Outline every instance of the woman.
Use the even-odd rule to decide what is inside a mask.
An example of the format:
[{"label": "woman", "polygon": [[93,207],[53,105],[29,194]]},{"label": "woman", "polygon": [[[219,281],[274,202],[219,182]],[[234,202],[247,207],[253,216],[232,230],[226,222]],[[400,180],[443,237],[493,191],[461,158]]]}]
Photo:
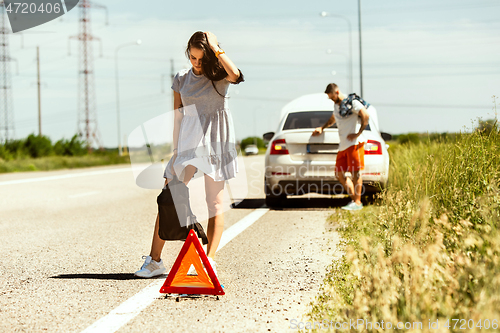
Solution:
[{"label": "woman", "polygon": [[[237,170],[237,154],[231,116],[228,109],[226,96],[230,83],[237,84],[243,81],[242,73],[219,46],[215,34],[198,31],[191,36],[186,49],[186,54],[192,65],[192,69],[180,71],[175,77],[172,87],[174,91],[174,132],[173,137],[174,153],[165,170],[166,185],[175,175],[187,185],[197,170],[204,173],[206,201],[209,211],[207,256],[216,273],[214,257],[222,235],[224,224],[222,207],[223,199],[224,181],[235,177]],[[157,215],[150,255],[145,257],[145,261],[140,270],[135,273],[136,276],[148,278],[164,274],[166,270],[161,259],[161,253],[165,242],[158,236],[159,220]]]}]

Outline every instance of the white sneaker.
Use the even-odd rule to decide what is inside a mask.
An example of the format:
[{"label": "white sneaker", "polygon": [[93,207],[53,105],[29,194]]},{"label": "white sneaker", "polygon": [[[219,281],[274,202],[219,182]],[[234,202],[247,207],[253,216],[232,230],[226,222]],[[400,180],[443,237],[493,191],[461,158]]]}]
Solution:
[{"label": "white sneaker", "polygon": [[359,205],[357,204],[353,201],[350,202],[350,203],[345,206],[341,207],[342,209],[347,210],[354,211],[361,210],[363,208],[363,204],[361,202]]},{"label": "white sneaker", "polygon": [[134,275],[140,277],[145,278],[149,278],[161,275],[165,273],[166,269],[161,259],[160,262],[153,261],[151,256],[144,256],[141,258],[145,259],[145,261],[140,270],[134,273]]}]

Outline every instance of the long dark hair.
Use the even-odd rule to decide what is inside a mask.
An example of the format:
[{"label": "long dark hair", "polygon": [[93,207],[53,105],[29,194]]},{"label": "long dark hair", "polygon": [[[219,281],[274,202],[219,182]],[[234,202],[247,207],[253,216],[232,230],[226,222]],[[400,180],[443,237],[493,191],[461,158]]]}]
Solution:
[{"label": "long dark hair", "polygon": [[218,59],[208,43],[205,33],[201,31],[196,31],[191,37],[188,42],[187,47],[185,52],[187,57],[190,58],[190,49],[193,48],[201,49],[204,53],[201,65],[203,69],[203,74],[211,81],[213,86],[216,91],[220,96],[225,97],[217,90],[215,86],[214,81],[219,81],[229,76],[223,66],[219,63]]}]

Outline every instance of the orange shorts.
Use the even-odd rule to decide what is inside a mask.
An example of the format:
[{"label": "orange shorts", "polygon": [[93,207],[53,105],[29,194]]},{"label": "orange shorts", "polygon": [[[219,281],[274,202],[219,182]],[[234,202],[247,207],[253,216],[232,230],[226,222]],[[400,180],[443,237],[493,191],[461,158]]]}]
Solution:
[{"label": "orange shorts", "polygon": [[364,168],[364,142],[351,146],[348,149],[338,152],[336,160],[335,173],[345,172],[353,172],[365,169]]}]

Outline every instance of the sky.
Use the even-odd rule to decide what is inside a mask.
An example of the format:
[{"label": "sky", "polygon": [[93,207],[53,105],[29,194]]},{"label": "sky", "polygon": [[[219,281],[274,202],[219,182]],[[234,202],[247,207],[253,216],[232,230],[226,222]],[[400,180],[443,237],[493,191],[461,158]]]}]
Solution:
[{"label": "sky", "polygon": [[[234,121],[237,140],[277,130],[281,110],[285,104],[302,95],[323,92],[329,82],[337,83],[342,91],[360,93],[358,10],[357,1],[200,1],[177,1],[153,0],[146,2],[110,0],[96,3],[106,7],[91,10],[91,33],[97,38],[93,43],[96,114],[102,145],[116,148],[118,140],[115,52],[118,46],[129,44],[118,51],[119,94],[121,139],[143,123],[172,110],[172,101],[170,76],[172,58],[175,72],[191,66],[184,53],[188,38],[197,30],[214,32],[226,53],[244,74],[245,82],[230,88],[229,105]],[[471,129],[479,118],[495,118],[493,95],[500,96],[500,4],[499,0],[409,1],[401,0],[371,1],[361,0],[363,85],[363,98],[377,109],[381,130],[393,134],[412,132],[457,132]],[[38,102],[36,80],[36,47],[40,46],[42,132],[54,141],[71,138],[77,131],[78,103],[78,41],[69,38],[78,34],[78,7],[60,18],[37,27],[8,36],[10,56],[16,60],[10,63],[12,78],[12,103],[16,138],[23,138],[32,133],[38,133]],[[348,68],[352,60],[352,79]],[[133,45],[140,38],[141,45]]]}]

